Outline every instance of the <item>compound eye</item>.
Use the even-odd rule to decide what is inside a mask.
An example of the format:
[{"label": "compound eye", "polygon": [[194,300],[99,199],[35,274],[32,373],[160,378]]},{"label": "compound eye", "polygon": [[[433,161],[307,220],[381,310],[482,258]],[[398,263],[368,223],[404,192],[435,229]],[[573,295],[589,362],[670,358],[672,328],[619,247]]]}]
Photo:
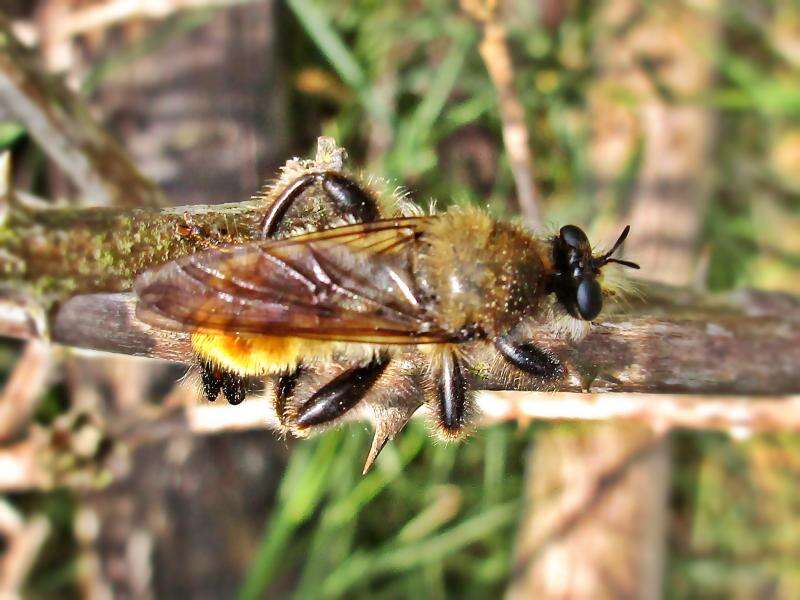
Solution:
[{"label": "compound eye", "polygon": [[586,278],[582,280],[577,289],[576,300],[578,311],[582,319],[589,321],[595,318],[600,312],[602,308],[603,302],[602,292],[600,284],[593,278]]},{"label": "compound eye", "polygon": [[567,245],[576,249],[583,249],[589,247],[589,242],[587,236],[579,227],[572,225],[565,225],[560,230],[560,239]]}]

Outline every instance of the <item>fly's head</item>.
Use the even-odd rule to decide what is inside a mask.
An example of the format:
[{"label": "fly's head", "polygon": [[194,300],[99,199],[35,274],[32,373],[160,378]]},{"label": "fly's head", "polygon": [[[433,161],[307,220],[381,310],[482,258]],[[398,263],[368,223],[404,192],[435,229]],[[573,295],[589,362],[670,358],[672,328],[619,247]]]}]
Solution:
[{"label": "fly's head", "polygon": [[630,230],[629,225],[625,228],[611,249],[606,253],[599,255],[593,255],[591,246],[585,233],[578,226],[566,225],[560,229],[559,233],[552,242],[554,269],[550,286],[558,301],[572,317],[589,322],[599,315],[603,306],[603,290],[599,280],[601,269],[609,263],[615,263],[639,270],[639,264],[611,257],[624,242]]}]

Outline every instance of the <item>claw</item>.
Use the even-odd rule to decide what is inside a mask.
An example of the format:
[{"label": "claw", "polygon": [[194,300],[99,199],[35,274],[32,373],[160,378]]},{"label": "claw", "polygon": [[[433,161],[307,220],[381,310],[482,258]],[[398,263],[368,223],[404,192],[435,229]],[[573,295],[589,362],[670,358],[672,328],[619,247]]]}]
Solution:
[{"label": "claw", "polygon": [[372,467],[382,450],[406,425],[415,412],[419,408],[420,404],[412,401],[410,404],[397,406],[387,413],[381,416],[375,425],[375,431],[371,447],[362,471],[362,475],[366,475]]},{"label": "claw", "polygon": [[366,475],[372,467],[377,458],[390,439],[390,437],[380,426],[375,432],[370,450],[365,462],[362,472],[362,475]]}]

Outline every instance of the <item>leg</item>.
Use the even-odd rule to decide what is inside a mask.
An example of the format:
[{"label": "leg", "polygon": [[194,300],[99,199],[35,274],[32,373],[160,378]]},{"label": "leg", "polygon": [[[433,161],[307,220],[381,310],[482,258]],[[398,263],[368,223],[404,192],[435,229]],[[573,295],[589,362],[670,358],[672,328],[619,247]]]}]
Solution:
[{"label": "leg", "polygon": [[328,423],[337,419],[358,404],[369,391],[384,371],[389,363],[388,358],[378,357],[365,366],[353,368],[342,373],[313,394],[299,409],[296,420],[297,426],[301,429]]},{"label": "leg", "polygon": [[223,369],[215,365],[208,361],[203,360],[200,364],[201,374],[201,380],[204,393],[208,401],[214,402],[221,391],[229,403],[235,405],[241,403],[244,399],[246,395],[246,388],[244,378],[229,371]]},{"label": "leg", "polygon": [[207,400],[211,402],[215,401],[219,394],[222,388],[222,384],[223,374],[221,370],[213,365],[209,361],[200,360],[201,380],[204,394]]},{"label": "leg", "polygon": [[467,383],[464,378],[462,367],[458,358],[453,351],[447,350],[442,357],[441,371],[439,379],[436,383],[436,412],[440,429],[449,437],[458,437],[463,430],[466,423],[468,395]]},{"label": "leg", "polygon": [[513,343],[508,337],[502,336],[495,339],[495,346],[506,359],[506,360],[525,373],[547,380],[559,379],[564,376],[564,368],[556,357],[531,343]]},{"label": "leg", "polygon": [[287,403],[292,397],[297,386],[298,381],[303,371],[302,367],[298,366],[294,371],[281,375],[274,379],[274,396],[273,401],[274,409],[282,426],[286,426],[287,417],[286,412]]},{"label": "leg", "polygon": [[375,200],[354,181],[338,173],[332,171],[308,173],[298,178],[279,195],[270,208],[262,223],[262,231],[265,238],[274,237],[279,225],[289,208],[300,196],[303,192],[316,183],[320,183],[330,201],[340,213],[350,215],[359,222],[368,222],[376,220],[380,214]]},{"label": "leg", "polygon": [[244,378],[229,371],[223,371],[222,376],[222,392],[227,401],[232,405],[240,404],[246,398],[246,383]]}]

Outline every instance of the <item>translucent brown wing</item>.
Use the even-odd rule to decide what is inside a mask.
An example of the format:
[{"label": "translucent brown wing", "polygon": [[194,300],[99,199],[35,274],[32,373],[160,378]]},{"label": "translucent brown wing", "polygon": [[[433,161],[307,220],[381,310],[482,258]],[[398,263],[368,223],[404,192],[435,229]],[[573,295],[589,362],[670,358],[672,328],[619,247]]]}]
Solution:
[{"label": "translucent brown wing", "polygon": [[316,339],[386,343],[431,343],[448,341],[454,336],[441,328],[413,283],[413,261],[421,229],[432,216],[386,220],[325,230],[287,239],[262,241],[205,250],[168,263],[139,277],[134,287],[138,296],[137,315],[144,321],[159,327],[173,330],[305,337]]}]

